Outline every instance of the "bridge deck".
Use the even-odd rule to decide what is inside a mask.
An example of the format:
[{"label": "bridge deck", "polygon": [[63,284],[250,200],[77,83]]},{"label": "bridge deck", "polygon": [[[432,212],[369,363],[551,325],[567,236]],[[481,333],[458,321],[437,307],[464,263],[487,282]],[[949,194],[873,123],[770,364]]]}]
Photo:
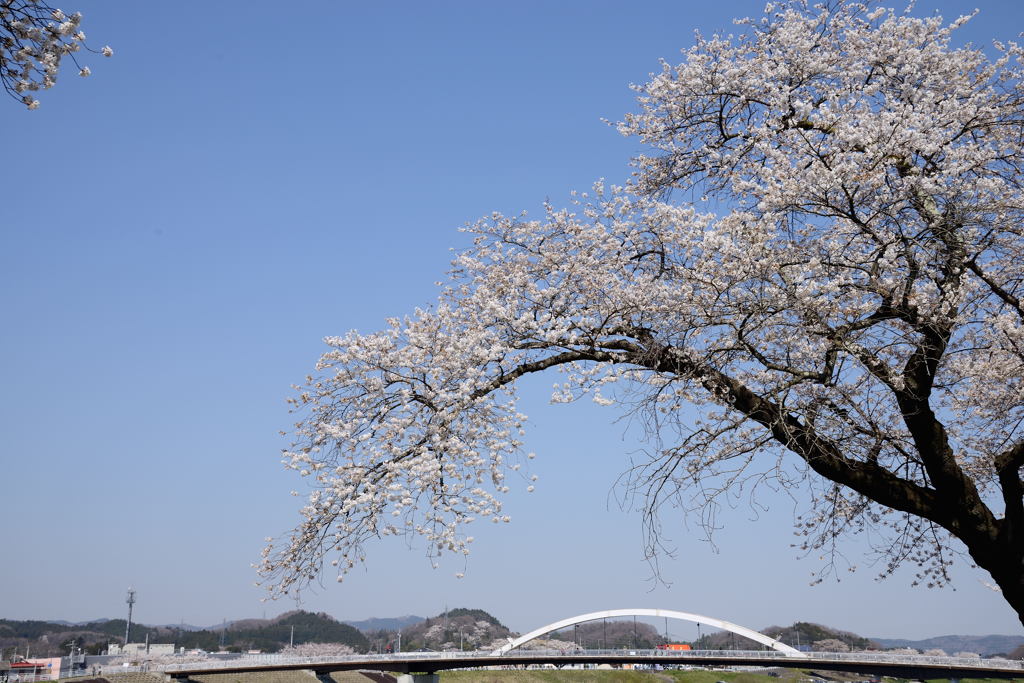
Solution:
[{"label": "bridge deck", "polygon": [[338,671],[371,670],[401,673],[424,672],[429,673],[448,669],[538,665],[629,664],[711,667],[782,667],[812,670],[843,671],[868,675],[920,679],[945,678],[974,678],[1017,679],[1024,682],[1024,663],[1006,660],[994,661],[937,657],[887,655],[872,653],[809,653],[801,657],[783,656],[777,653],[732,651],[720,652],[693,651],[681,652],[650,650],[619,651],[599,650],[573,652],[551,651],[516,651],[500,656],[480,652],[402,653],[391,655],[360,655],[334,660],[308,660],[270,664],[244,663],[225,665],[221,663],[164,668],[164,673],[179,680],[201,677],[204,683],[213,683],[219,674],[310,671],[320,677]]}]

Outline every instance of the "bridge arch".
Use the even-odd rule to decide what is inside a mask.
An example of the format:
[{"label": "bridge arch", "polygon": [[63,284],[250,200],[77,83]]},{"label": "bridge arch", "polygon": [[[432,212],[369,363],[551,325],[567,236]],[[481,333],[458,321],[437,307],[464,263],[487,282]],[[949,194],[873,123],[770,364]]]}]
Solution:
[{"label": "bridge arch", "polygon": [[500,656],[544,634],[578,624],[601,619],[634,616],[641,616],[678,619],[711,626],[737,634],[765,645],[792,657],[806,657],[805,654],[788,645],[748,628],[716,618],[691,613],[672,610],[644,608],[617,609],[594,612],[571,617],[546,625],[510,641],[493,652],[491,656]]}]

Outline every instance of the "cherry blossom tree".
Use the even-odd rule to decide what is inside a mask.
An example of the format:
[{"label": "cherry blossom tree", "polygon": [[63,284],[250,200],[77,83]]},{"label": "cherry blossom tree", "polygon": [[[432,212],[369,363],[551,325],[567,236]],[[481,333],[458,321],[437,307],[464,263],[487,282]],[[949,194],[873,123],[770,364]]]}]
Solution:
[{"label": "cherry blossom tree", "polygon": [[507,522],[500,498],[521,475],[524,417],[516,408],[516,381],[528,374],[561,370],[553,399],[567,402],[585,395],[642,419],[650,446],[647,459],[627,465],[626,482],[646,514],[647,550],[654,557],[660,548],[659,511],[674,505],[714,527],[714,512],[737,496],[790,492],[807,510],[795,520],[802,549],[824,557],[823,576],[835,565],[840,538],[865,531],[885,576],[906,562],[918,565],[918,582],[942,585],[958,552],[986,570],[1024,623],[1024,432],[1024,335],[1021,165],[1024,157],[1020,46],[995,43],[990,57],[976,47],[953,47],[952,36],[968,17],[950,23],[857,3],[769,4],[763,17],[739,21],[739,35],[700,37],[678,65],[667,64],[638,90],[639,108],[618,125],[650,146],[627,188],[597,186],[565,208],[548,207],[542,219],[495,214],[468,228],[474,246],[457,256],[436,305],[390,321],[382,332],[327,338],[328,349],[294,402],[302,417],[284,462],[311,482],[311,496],[291,537],[266,548],[260,568],[274,594],[297,589],[330,562],[339,577],[364,558],[364,541],[383,536],[423,535],[432,555],[469,553],[468,525],[476,520]]},{"label": "cherry blossom tree", "polygon": [[299,658],[322,657],[343,657],[348,655],[355,654],[355,650],[350,646],[342,643],[305,643],[285,648],[279,651],[282,656]]},{"label": "cherry blossom tree", "polygon": [[87,77],[92,73],[90,67],[79,63],[75,55],[82,49],[108,57],[114,53],[108,45],[99,50],[91,50],[85,44],[86,37],[80,26],[82,15],[77,12],[68,14],[39,0],[0,0],[0,81],[7,93],[31,109],[37,109],[40,103],[31,93],[52,87],[56,82],[61,60],[67,56],[74,62],[80,76]]}]

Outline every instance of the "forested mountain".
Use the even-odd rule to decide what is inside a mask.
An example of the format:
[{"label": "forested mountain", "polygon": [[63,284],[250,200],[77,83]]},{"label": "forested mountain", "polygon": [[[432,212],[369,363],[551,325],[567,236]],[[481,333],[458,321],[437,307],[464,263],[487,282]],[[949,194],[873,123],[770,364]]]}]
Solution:
[{"label": "forested mountain", "polygon": [[[241,651],[252,650],[275,652],[292,643],[299,645],[310,643],[341,643],[361,652],[369,649],[369,642],[360,631],[323,613],[317,614],[294,610],[270,620],[254,619],[237,621],[219,629],[188,630],[165,626],[156,627],[132,624],[131,642],[169,643],[189,649]],[[0,620],[0,652],[5,660],[15,653],[40,657],[67,655],[71,640],[88,654],[98,654],[106,649],[109,643],[122,643],[124,636],[126,620],[99,621],[76,625],[39,621]]]},{"label": "forested mountain", "polygon": [[[45,657],[67,654],[71,640],[88,654],[96,654],[105,649],[108,642],[122,642],[125,633],[126,619],[100,620],[79,624],[30,620],[14,620],[0,619],[0,658],[7,659],[15,652],[23,656],[28,653],[34,656]],[[132,624],[132,640],[144,641],[148,635],[152,643],[162,633],[160,628]]]},{"label": "forested mountain", "polygon": [[366,652],[371,647],[365,635],[354,627],[340,622],[325,613],[313,613],[302,611],[293,611],[281,615],[265,624],[253,623],[259,621],[237,622],[226,632],[227,645],[239,647],[244,650],[255,649],[266,651],[276,651],[292,642],[296,645],[311,643],[339,643],[347,645],[359,652]]},{"label": "forested mountain", "polygon": [[550,638],[568,642],[575,642],[585,649],[652,649],[665,642],[665,638],[659,634],[655,627],[647,623],[618,620],[588,622],[550,635]]},{"label": "forested mountain", "polygon": [[[840,630],[814,623],[806,622],[796,622],[789,627],[771,626],[764,628],[760,632],[786,644],[801,649],[809,649],[814,648],[814,643],[820,643],[824,641],[838,641],[842,643],[850,650],[880,649],[879,645],[871,640],[848,631]],[[760,649],[760,645],[753,642],[753,649]],[[745,642],[752,643],[746,639],[736,636]]]},{"label": "forested mountain", "polygon": [[418,623],[424,621],[423,617],[412,615],[405,615],[405,616],[390,618],[380,618],[374,617],[362,620],[347,620],[343,622],[365,633],[377,631],[397,631]]},{"label": "forested mountain", "polygon": [[973,652],[982,656],[1005,655],[1009,656],[1017,650],[1022,652],[1011,658],[1020,658],[1024,653],[1024,636],[1007,636],[999,635],[977,636],[966,636],[950,635],[930,638],[922,640],[890,639],[874,639],[882,646],[886,648],[909,647],[923,651],[933,649],[941,649],[951,655],[960,652]]},{"label": "forested mountain", "polygon": [[[243,619],[208,628],[132,624],[131,642],[172,643],[179,648],[237,652],[253,650],[276,652],[293,644],[298,647],[313,644],[343,644],[358,652],[395,650],[401,641],[401,650],[482,650],[502,643],[514,634],[490,613],[479,609],[457,608],[426,619],[411,616],[344,623],[324,613],[290,611],[271,619]],[[982,656],[1007,655],[1014,659],[1024,656],[1024,636],[946,636],[924,640],[872,639],[810,622],[797,622],[788,627],[770,626],[760,632],[800,649],[854,650],[908,647],[922,651],[942,650],[951,655],[971,651]],[[111,643],[122,643],[126,622],[122,618],[79,623],[0,619],[0,660],[15,656],[49,657],[68,654],[71,641],[86,654],[100,654]],[[587,649],[648,649],[666,641],[651,624],[626,620],[588,622],[547,636],[570,646],[574,641]],[[762,649],[761,645],[729,632],[711,632],[690,643],[694,649]]]},{"label": "forested mountain", "polygon": [[[495,617],[483,610],[478,609],[457,608],[400,629],[402,651],[427,650],[470,650],[486,648],[497,642],[502,642],[511,635],[511,631],[498,621]],[[381,650],[396,649],[398,645],[398,630],[377,630],[366,633],[375,649]]]}]

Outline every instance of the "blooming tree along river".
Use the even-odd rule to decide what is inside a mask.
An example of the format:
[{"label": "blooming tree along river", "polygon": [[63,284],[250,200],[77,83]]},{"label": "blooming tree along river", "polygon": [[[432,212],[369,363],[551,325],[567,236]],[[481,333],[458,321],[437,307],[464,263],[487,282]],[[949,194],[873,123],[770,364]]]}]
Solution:
[{"label": "blooming tree along river", "polygon": [[740,486],[754,493],[800,488],[810,506],[796,521],[805,549],[829,552],[842,536],[870,530],[874,548],[887,557],[886,574],[905,562],[918,564],[922,583],[944,583],[958,539],[1024,621],[1024,443],[1020,429],[1024,396],[1020,164],[1024,155],[1020,46],[996,44],[993,58],[976,48],[952,48],[951,35],[966,19],[919,18],[879,7],[832,2],[811,9],[801,3],[769,4],[763,17],[743,21],[739,35],[701,37],[679,65],[669,64],[638,90],[639,108],[618,126],[650,147],[626,188],[599,184],[564,208],[549,206],[542,219],[494,214],[468,227],[474,246],[457,255],[437,304],[389,321],[382,332],[334,337],[294,403],[303,416],[285,463],[312,482],[312,494],[291,537],[266,549],[261,568],[273,592],[289,592],[316,576],[328,560],[339,578],[364,557],[364,541],[379,536],[423,535],[435,553],[469,554],[469,524],[508,522],[501,505],[510,473],[523,467],[524,416],[516,409],[516,381],[528,374],[560,370],[556,402],[587,396],[638,416],[647,427],[651,457],[625,474],[645,503],[649,552],[659,550],[658,510],[668,501],[693,510],[710,526],[720,498]]}]

